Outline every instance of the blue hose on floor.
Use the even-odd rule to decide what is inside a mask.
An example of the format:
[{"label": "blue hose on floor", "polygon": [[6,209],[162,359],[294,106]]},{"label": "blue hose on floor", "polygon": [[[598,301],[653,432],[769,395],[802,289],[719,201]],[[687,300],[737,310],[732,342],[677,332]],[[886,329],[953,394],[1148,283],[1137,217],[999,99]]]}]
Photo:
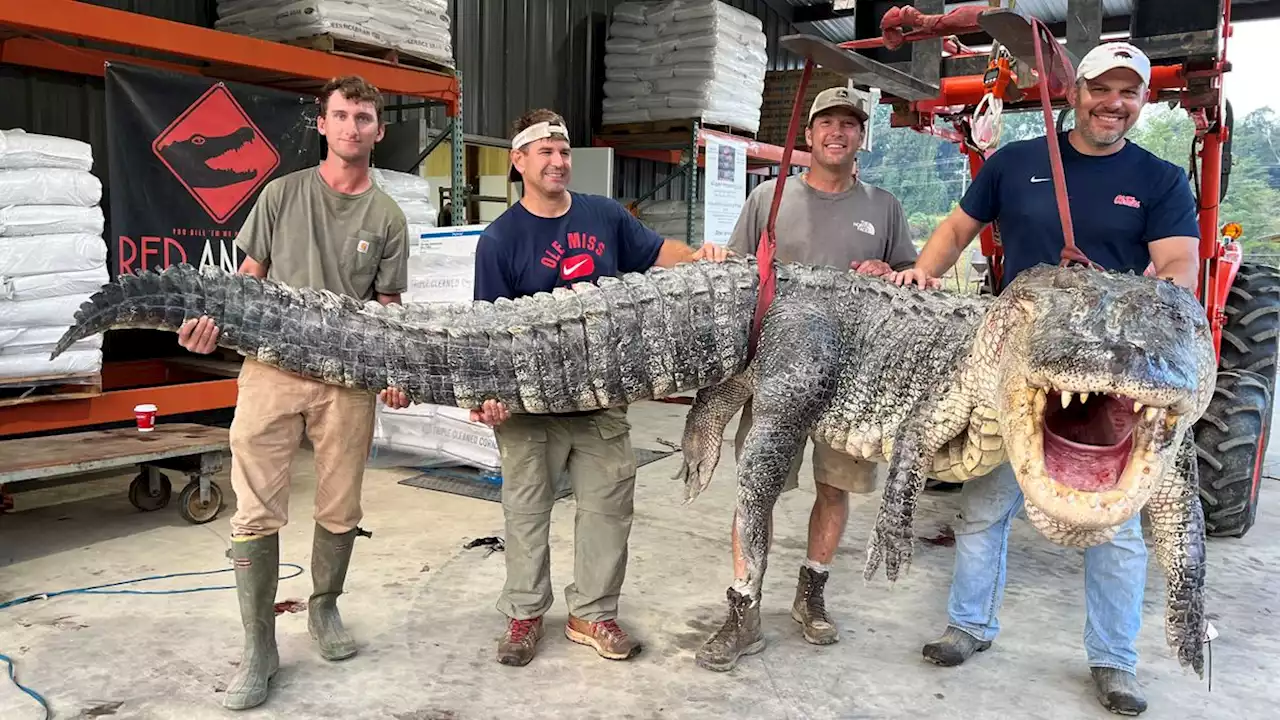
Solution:
[{"label": "blue hose on floor", "polygon": [[[110,595],[171,595],[220,590],[234,590],[236,585],[209,586],[168,590],[112,590],[108,589],[130,584],[183,577],[207,575],[229,572],[234,572],[234,568],[225,568],[220,570],[208,571],[175,573],[151,576],[94,586],[64,590],[50,593],[38,593],[0,603],[1,610],[38,600],[50,599],[59,596],[77,594]],[[40,694],[18,683],[14,660],[0,652],[0,661],[7,663],[9,680],[20,690],[37,701],[45,711],[45,720],[51,718],[51,711],[47,702]],[[278,578],[283,581],[300,575],[305,571],[301,566],[291,563],[279,563],[283,567],[287,567],[296,570],[293,574]]]}]

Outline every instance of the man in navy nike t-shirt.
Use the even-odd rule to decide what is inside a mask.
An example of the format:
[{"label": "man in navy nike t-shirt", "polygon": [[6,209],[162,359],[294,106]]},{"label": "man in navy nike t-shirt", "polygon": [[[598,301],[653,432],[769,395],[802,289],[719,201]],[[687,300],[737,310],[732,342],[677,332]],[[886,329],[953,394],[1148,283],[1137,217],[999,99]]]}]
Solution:
[{"label": "man in navy nike t-shirt", "polygon": [[[471,418],[494,426],[502,458],[506,581],[496,607],[508,618],[508,629],[498,644],[497,661],[522,667],[532,659],[543,631],[542,618],[553,602],[549,565],[549,531],[555,480],[567,469],[576,500],[574,581],[564,590],[569,612],[565,635],[608,659],[625,660],[639,652],[642,646],[616,623],[618,601],[625,574],[632,517],[636,462],[630,441],[626,408],[563,414],[510,414],[502,404],[490,399]],[[610,198],[567,191],[571,169],[570,143],[563,119],[552,111],[538,110],[525,114],[515,125],[511,154],[513,180],[523,180],[523,197],[484,230],[476,248],[475,299],[484,301],[525,296],[599,278],[703,259],[724,261],[727,250],[708,243],[695,252],[683,243],[663,238]]]},{"label": "man in navy nike t-shirt", "polygon": [[[1081,60],[1069,99],[1074,109],[1075,129],[1058,135],[1076,245],[1091,260],[1108,269],[1142,273],[1152,264],[1156,274],[1192,291],[1197,281],[1199,230],[1195,203],[1186,175],[1178,168],[1123,138],[1142,111],[1151,78],[1148,58],[1132,44],[1116,42],[1098,45]],[[933,233],[913,268],[891,276],[892,282],[921,284],[951,268],[986,223],[998,222],[1005,259],[1005,275],[997,291],[1002,290],[1020,273],[1042,262],[1057,266],[1064,243],[1045,137],[1005,145],[986,161],[958,207]],[[956,529],[956,562],[948,606],[949,625],[941,638],[924,646],[924,657],[940,665],[956,665],[989,646],[999,631],[998,613],[1005,583],[1005,553],[1012,518],[1022,503],[1022,494],[1008,463],[986,476],[963,483],[959,525]],[[1113,712],[1137,715],[1147,705],[1136,679],[1136,639],[1141,626],[1143,594],[1147,576],[1147,552],[1137,514],[1109,542],[1085,550],[1085,650],[1100,703]]]}]

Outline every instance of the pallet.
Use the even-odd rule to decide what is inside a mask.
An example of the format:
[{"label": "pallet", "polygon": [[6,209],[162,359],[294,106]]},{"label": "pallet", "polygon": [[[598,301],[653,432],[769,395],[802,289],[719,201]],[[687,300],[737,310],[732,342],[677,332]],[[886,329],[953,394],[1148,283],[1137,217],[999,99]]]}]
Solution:
[{"label": "pallet", "polygon": [[102,395],[102,381],[100,373],[79,375],[52,375],[11,378],[0,378],[0,407],[10,406],[49,401],[81,399]]},{"label": "pallet", "polygon": [[[597,135],[601,137],[614,137],[622,139],[630,139],[634,137],[646,137],[658,135],[682,134],[687,141],[692,135],[693,118],[686,119],[672,119],[632,123],[612,124],[602,125]],[[754,139],[756,134],[724,124],[700,123],[700,128],[730,134],[748,139]]]},{"label": "pallet", "polygon": [[287,44],[337,55],[382,63],[390,65],[419,69],[447,75],[455,75],[455,69],[444,64],[406,52],[400,49],[381,46],[327,34],[281,41]]}]

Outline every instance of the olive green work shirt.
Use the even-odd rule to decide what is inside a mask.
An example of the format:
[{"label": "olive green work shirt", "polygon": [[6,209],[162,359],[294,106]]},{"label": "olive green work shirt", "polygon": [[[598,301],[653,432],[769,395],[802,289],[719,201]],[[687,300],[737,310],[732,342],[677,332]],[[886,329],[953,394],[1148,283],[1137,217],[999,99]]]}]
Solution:
[{"label": "olive green work shirt", "polygon": [[266,184],[238,234],[236,244],[246,254],[267,267],[267,277],[293,287],[323,288],[367,302],[377,293],[390,295],[405,292],[408,284],[408,230],[405,215],[392,198],[376,185],[356,195],[341,193],[327,184],[314,166],[281,176]]}]

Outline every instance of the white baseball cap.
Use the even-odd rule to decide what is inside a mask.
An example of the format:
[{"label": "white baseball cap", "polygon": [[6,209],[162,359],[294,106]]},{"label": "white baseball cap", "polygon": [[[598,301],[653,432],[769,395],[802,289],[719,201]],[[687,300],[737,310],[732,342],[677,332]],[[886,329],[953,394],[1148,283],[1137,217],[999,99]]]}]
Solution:
[{"label": "white baseball cap", "polygon": [[1140,76],[1144,84],[1150,85],[1151,67],[1149,58],[1139,49],[1130,43],[1117,41],[1100,44],[1088,52],[1077,67],[1076,79],[1093,79],[1110,70],[1117,68],[1128,68]]}]

